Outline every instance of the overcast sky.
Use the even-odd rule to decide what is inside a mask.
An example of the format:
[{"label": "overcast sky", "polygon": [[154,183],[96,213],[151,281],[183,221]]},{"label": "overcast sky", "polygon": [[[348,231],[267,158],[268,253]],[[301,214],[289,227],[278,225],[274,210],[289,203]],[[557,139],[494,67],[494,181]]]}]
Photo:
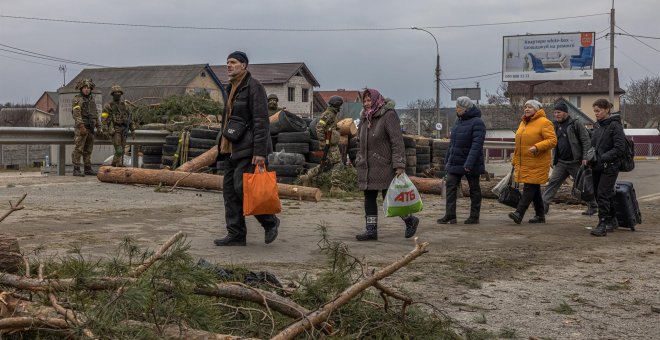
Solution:
[{"label": "overcast sky", "polygon": [[[123,27],[0,18],[0,44],[60,58],[107,66],[126,66],[205,63],[225,64],[227,54],[235,50],[245,50],[252,63],[305,62],[321,85],[320,90],[357,89],[369,86],[394,99],[400,108],[416,98],[435,98],[434,74],[436,47],[432,37],[424,32],[412,30],[323,32],[229,31]],[[327,1],[295,0],[184,1],[154,0],[127,1],[15,0],[0,0],[0,15],[136,24],[236,28],[282,28],[293,29],[422,27],[490,23],[559,18],[610,12],[610,0],[468,0],[464,1],[400,0]],[[502,35],[583,31],[608,32],[609,15],[600,15],[583,18],[481,27],[430,29],[439,42],[443,79],[467,77],[501,71]],[[0,50],[0,102],[35,102],[44,91],[55,91],[62,83],[62,75],[58,69],[60,62],[37,59]],[[629,37],[616,36],[615,60],[623,87],[633,79],[660,75],[660,53]],[[660,0],[620,0],[615,2],[617,25],[632,34],[659,37],[660,31],[657,15],[660,11]],[[451,87],[472,87],[477,80],[485,91],[493,92],[501,82],[501,74],[476,79],[445,81]],[[609,67],[609,41],[600,38],[596,43],[596,67]],[[68,64],[66,78],[71,79],[84,67]],[[453,106],[448,91],[441,89],[441,106]],[[659,51],[660,40],[641,39]]]}]

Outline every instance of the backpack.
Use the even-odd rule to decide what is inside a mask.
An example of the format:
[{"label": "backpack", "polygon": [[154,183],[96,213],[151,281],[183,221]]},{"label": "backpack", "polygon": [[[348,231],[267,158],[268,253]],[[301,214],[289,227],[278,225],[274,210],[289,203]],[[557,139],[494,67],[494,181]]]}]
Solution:
[{"label": "backpack", "polygon": [[[619,167],[619,172],[630,172],[635,168],[635,164],[634,160],[635,152],[634,142],[628,137],[624,135],[624,154],[621,160]],[[610,132],[614,133],[614,127],[612,127]],[[612,126],[614,124],[609,124]]]},{"label": "backpack", "polygon": [[629,138],[625,136],[625,150],[619,167],[619,171],[624,172],[630,172],[635,168],[635,164],[634,160],[635,152],[634,142]]}]

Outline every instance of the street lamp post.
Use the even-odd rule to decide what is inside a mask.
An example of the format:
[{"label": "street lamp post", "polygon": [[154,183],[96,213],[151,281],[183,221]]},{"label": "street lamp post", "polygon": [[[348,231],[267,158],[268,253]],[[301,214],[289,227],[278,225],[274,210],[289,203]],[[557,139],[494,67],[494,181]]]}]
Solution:
[{"label": "street lamp post", "polygon": [[[419,28],[414,26],[410,29],[416,30],[423,31],[431,35],[435,42],[436,46],[436,69],[435,67],[436,95],[435,107],[436,115],[436,122],[439,122],[440,118],[440,111],[439,107],[440,101],[440,65],[439,46],[436,37],[429,31],[425,29]],[[449,138],[449,134],[448,127],[449,129],[448,120],[448,115],[444,126],[446,133],[446,137]],[[439,131],[438,134],[439,137]]]}]

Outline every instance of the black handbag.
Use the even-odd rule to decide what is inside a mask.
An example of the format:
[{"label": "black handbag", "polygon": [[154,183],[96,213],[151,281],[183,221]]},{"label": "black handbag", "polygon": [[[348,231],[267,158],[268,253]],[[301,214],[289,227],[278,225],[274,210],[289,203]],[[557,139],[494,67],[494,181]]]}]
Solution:
[{"label": "black handbag", "polygon": [[593,184],[592,169],[589,167],[581,166],[576,175],[576,177],[574,180],[572,191],[573,196],[582,201],[589,202],[595,198],[595,194]]},{"label": "black handbag", "polygon": [[235,142],[239,141],[247,129],[248,125],[241,117],[237,116],[231,116],[228,120],[227,124],[222,134],[225,138],[231,142]]},{"label": "black handbag", "polygon": [[519,202],[521,198],[521,194],[518,188],[518,184],[513,181],[513,168],[508,185],[501,191],[498,197],[498,202],[513,208],[517,208]]}]

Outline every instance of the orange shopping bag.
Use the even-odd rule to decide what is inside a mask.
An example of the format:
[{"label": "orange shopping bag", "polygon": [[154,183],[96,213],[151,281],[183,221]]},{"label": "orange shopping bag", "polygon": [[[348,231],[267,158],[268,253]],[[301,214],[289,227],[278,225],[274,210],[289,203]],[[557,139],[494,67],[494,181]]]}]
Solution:
[{"label": "orange shopping bag", "polygon": [[274,214],[281,212],[281,204],[278,193],[278,188],[276,180],[276,173],[267,171],[265,165],[256,165],[254,174],[248,173],[243,174],[243,216]]}]

